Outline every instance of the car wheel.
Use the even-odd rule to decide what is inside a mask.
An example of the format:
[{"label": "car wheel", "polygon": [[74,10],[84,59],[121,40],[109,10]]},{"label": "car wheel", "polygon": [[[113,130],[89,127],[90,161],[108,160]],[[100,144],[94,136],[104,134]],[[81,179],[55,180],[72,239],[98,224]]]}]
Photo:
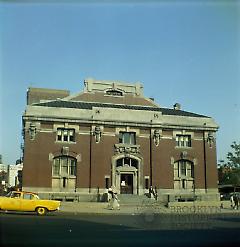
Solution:
[{"label": "car wheel", "polygon": [[36,213],[41,216],[46,215],[47,211],[47,209],[43,207],[40,207],[36,208]]}]

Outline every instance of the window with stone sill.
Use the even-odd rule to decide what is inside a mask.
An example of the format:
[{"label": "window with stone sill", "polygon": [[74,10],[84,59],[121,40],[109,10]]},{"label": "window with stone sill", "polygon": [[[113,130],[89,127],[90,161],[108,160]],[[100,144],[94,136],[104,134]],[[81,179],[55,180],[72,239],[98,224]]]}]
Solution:
[{"label": "window with stone sill", "polygon": [[177,147],[191,147],[191,135],[176,135],[176,143]]},{"label": "window with stone sill", "polygon": [[76,159],[68,156],[62,156],[54,158],[53,162],[52,173],[53,176],[76,176]]},{"label": "window with stone sill", "polygon": [[180,160],[174,163],[174,189],[192,189],[194,185],[194,165],[191,161],[185,160]]},{"label": "window with stone sill", "polygon": [[58,128],[57,131],[57,141],[62,142],[75,142],[75,131],[74,129]]},{"label": "window with stone sill", "polygon": [[187,160],[179,160],[179,161],[174,163],[174,177],[177,178],[194,178],[194,166],[192,162]]},{"label": "window with stone sill", "polygon": [[136,145],[136,133],[134,132],[119,132],[119,143],[126,144]]}]

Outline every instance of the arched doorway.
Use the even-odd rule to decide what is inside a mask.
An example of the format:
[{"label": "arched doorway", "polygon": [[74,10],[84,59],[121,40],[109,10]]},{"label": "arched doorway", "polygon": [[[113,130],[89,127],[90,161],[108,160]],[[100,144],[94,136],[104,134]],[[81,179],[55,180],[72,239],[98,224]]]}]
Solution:
[{"label": "arched doorway", "polygon": [[141,173],[142,168],[141,163],[142,163],[140,158],[132,155],[121,155],[119,156],[113,157],[112,166],[112,184],[116,189],[117,192],[121,194],[142,194],[142,182],[141,177],[142,171]]}]

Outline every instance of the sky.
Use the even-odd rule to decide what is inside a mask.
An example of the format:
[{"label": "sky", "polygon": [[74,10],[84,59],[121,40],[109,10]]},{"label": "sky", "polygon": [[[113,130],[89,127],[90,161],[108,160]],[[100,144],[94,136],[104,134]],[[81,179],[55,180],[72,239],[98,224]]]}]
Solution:
[{"label": "sky", "polygon": [[141,82],[144,87],[144,94],[148,97],[153,97],[160,106],[170,108],[177,102],[181,104],[183,110],[197,113],[213,117],[220,127],[217,134],[217,160],[226,159],[226,155],[233,141],[240,142],[240,2],[231,0],[207,1],[202,0],[196,1],[142,1],[73,1],[23,1],[0,1],[0,153],[5,164],[13,164],[21,157],[22,129],[22,115],[26,107],[26,92],[29,87],[34,87],[70,90],[73,94],[83,90],[83,81],[87,78],[94,78],[100,80],[116,80],[128,82]]}]

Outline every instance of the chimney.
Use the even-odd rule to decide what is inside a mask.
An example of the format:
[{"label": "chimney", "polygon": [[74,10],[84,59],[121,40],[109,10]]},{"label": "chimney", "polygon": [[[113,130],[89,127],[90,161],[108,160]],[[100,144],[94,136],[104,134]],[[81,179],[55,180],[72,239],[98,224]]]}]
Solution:
[{"label": "chimney", "polygon": [[173,107],[174,107],[174,110],[180,110],[181,109],[181,105],[179,103],[175,103]]}]

